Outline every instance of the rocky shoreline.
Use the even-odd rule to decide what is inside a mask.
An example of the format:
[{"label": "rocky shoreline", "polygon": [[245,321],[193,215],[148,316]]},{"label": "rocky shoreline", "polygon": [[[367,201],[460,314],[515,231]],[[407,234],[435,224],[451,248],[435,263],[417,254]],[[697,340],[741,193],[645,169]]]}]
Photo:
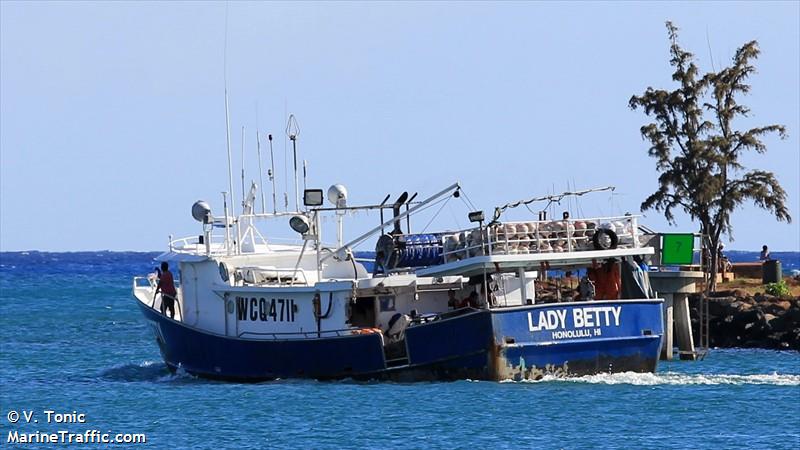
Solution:
[{"label": "rocky shoreline", "polygon": [[[800,297],[779,297],[758,293],[752,295],[740,290],[713,292],[708,300],[710,346],[722,348],[757,348],[800,351]],[[698,318],[701,293],[690,296],[691,314],[695,334],[699,328]]]}]

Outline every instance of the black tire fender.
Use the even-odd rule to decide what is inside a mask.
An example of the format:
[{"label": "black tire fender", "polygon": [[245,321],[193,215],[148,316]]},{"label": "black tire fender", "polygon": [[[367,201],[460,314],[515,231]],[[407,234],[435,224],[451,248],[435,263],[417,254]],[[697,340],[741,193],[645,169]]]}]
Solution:
[{"label": "black tire fender", "polygon": [[592,239],[595,250],[603,250],[616,249],[618,245],[618,238],[617,234],[613,231],[608,229],[602,228],[598,228],[595,232]]}]

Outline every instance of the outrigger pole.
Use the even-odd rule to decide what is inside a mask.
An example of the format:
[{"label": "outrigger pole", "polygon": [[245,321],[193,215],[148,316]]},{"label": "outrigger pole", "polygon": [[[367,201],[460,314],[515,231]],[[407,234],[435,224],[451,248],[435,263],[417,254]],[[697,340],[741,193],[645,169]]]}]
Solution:
[{"label": "outrigger pole", "polygon": [[339,247],[334,251],[321,259],[320,264],[329,258],[338,254],[343,249],[351,248],[363,242],[375,233],[396,222],[398,223],[404,218],[412,214],[421,209],[425,208],[428,204],[442,196],[456,190],[460,190],[460,183],[456,182],[439,192],[427,198],[405,212],[398,215],[382,223],[378,226],[365,233],[344,245]]},{"label": "outrigger pole", "polygon": [[600,187],[588,189],[580,191],[566,192],[559,194],[537,197],[510,203],[495,208],[493,220],[488,225],[496,223],[505,210],[522,206],[526,206],[532,203],[542,201],[548,201],[546,208],[555,202],[560,202],[563,198],[571,196],[578,197],[589,193],[615,190],[615,186],[606,186],[604,187]]}]

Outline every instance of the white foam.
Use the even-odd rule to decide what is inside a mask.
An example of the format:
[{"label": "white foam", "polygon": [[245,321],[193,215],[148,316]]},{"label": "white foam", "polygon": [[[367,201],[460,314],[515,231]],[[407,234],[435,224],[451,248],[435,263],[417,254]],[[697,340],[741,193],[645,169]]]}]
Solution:
[{"label": "white foam", "polygon": [[765,385],[788,386],[800,386],[800,375],[792,374],[752,374],[748,375],[732,374],[689,374],[672,372],[656,373],[643,373],[626,372],[622,373],[589,375],[580,377],[559,377],[548,375],[539,380],[526,382],[562,382],[596,384],[619,385],[623,384],[647,386],[660,385]]}]

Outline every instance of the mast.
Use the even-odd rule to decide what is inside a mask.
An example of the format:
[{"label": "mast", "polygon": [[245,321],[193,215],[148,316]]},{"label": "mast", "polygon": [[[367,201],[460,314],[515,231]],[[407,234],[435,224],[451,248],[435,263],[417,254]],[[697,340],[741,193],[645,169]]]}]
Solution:
[{"label": "mast", "polygon": [[294,182],[295,188],[295,211],[300,211],[299,204],[300,203],[299,199],[300,195],[299,190],[297,154],[296,142],[299,135],[299,127],[294,115],[290,114],[287,124],[286,133],[292,143],[293,153]]},{"label": "mast", "polygon": [[[231,194],[231,198],[233,198],[232,177],[232,158],[231,149],[230,130],[229,111],[227,85],[225,88],[225,102],[226,124],[226,132],[227,152],[228,164],[229,186],[229,191]],[[226,247],[230,253],[231,245],[229,231],[226,235]],[[232,200],[231,205],[231,215],[235,216],[234,202]],[[226,228],[228,227],[227,222],[227,211],[226,214]]]},{"label": "mast", "polygon": [[271,169],[269,173],[269,178],[272,183],[272,191],[273,209],[273,213],[277,213],[276,183],[275,180],[274,156],[273,147],[273,139],[272,134],[268,134],[268,138],[270,149],[270,157]]}]

